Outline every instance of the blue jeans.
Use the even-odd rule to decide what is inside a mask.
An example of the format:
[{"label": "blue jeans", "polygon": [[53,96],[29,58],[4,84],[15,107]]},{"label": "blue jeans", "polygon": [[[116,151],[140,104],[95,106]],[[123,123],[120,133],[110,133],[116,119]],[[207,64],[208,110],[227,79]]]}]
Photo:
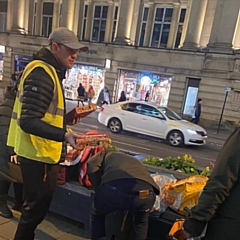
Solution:
[{"label": "blue jeans", "polygon": [[140,199],[138,195],[134,193],[125,193],[120,191],[116,188],[105,185],[100,185],[96,191],[94,201],[94,205],[91,212],[91,227],[92,239],[95,240],[105,236],[105,216],[110,213],[117,211],[128,211],[132,214],[133,218],[133,225],[135,236],[135,240],[145,240],[147,237],[148,223],[148,219],[149,213],[155,201],[156,196],[152,190],[148,198]]}]

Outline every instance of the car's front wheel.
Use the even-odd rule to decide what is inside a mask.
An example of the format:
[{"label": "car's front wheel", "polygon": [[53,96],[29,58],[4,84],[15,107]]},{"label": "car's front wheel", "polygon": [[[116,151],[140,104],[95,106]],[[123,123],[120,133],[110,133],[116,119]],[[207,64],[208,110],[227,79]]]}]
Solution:
[{"label": "car's front wheel", "polygon": [[184,143],[184,137],[182,133],[183,132],[181,132],[177,130],[172,130],[174,131],[171,131],[168,135],[167,139],[170,145],[175,147],[182,146]]},{"label": "car's front wheel", "polygon": [[108,126],[111,132],[114,133],[119,133],[122,129],[122,125],[120,120],[116,118],[113,118],[109,120],[109,122]]}]

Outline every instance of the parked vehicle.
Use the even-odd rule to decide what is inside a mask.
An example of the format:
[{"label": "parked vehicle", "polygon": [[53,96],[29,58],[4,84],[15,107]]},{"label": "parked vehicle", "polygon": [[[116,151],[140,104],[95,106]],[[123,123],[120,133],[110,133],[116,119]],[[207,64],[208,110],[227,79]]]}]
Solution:
[{"label": "parked vehicle", "polygon": [[120,133],[122,129],[129,131],[163,139],[166,139],[170,145],[174,146],[191,145],[202,145],[206,144],[206,140],[207,136],[206,130],[200,126],[185,120],[184,120],[174,112],[174,111],[167,107],[157,105],[157,104],[139,101],[124,101],[126,102],[121,102],[110,105],[104,105],[100,110],[98,117],[98,121],[103,124],[109,128],[111,132],[116,133]]}]

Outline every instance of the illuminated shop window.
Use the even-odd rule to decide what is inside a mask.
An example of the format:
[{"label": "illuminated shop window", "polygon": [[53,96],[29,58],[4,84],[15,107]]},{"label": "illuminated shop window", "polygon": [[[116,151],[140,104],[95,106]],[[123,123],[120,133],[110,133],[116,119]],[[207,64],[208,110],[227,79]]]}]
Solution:
[{"label": "illuminated shop window", "polygon": [[144,7],[142,16],[141,25],[139,40],[139,46],[143,46],[145,35],[146,28],[148,16],[149,11],[149,7]]},{"label": "illuminated shop window", "polygon": [[91,40],[97,42],[104,42],[104,40],[106,28],[107,15],[108,11],[108,6],[99,5],[95,5],[94,14],[93,24],[92,31],[92,35]]},{"label": "illuminated shop window", "polygon": [[97,100],[100,92],[103,88],[104,87],[105,75],[105,69],[101,67],[83,65],[78,63],[76,64],[75,64],[73,68],[68,70],[66,74],[66,78],[63,83],[64,84],[65,94],[66,98],[75,99],[77,99],[77,89],[79,85],[81,82],[86,91],[88,91],[89,87],[92,86],[95,92],[95,95],[93,101],[94,103]]},{"label": "illuminated shop window", "polygon": [[178,25],[176,35],[175,44],[175,48],[179,48],[180,43],[183,29],[184,22],[186,13],[186,9],[184,8],[182,8],[180,12],[178,23]]},{"label": "illuminated shop window", "polygon": [[166,47],[167,45],[170,29],[173,12],[173,8],[171,7],[166,7],[164,8],[157,8],[155,9],[154,20],[151,38],[151,46],[154,47]]}]

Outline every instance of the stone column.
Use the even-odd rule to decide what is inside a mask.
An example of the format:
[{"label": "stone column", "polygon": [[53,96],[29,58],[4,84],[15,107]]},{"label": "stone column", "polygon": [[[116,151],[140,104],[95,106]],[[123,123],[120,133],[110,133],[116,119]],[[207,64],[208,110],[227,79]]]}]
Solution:
[{"label": "stone column", "polygon": [[7,31],[10,31],[12,27],[13,11],[13,0],[8,0],[7,11],[7,25],[6,27]]},{"label": "stone column", "polygon": [[210,51],[231,52],[232,52],[232,44],[234,36],[239,13],[240,1],[238,0],[218,0],[217,3],[214,19],[211,33],[209,43],[206,48]]},{"label": "stone column", "polygon": [[29,34],[33,34],[33,24],[34,18],[33,20],[34,12],[34,0],[27,0],[28,3],[25,4],[26,8],[27,10],[28,8],[28,13],[27,24],[26,22],[27,26],[27,29]]},{"label": "stone column", "polygon": [[25,22],[24,24],[25,16],[24,18],[25,10],[25,0],[12,0],[12,8],[13,12],[12,17],[12,22],[11,31],[13,32],[17,32],[24,33],[25,31]]},{"label": "stone column", "polygon": [[63,27],[65,27],[71,30],[73,30],[74,21],[75,5],[75,0],[63,0],[62,3],[62,10],[61,21],[60,25]]},{"label": "stone column", "polygon": [[73,15],[73,25],[72,29],[77,35],[79,20],[79,12],[80,4],[80,0],[75,0],[74,10]]},{"label": "stone column", "polygon": [[106,28],[104,40],[106,42],[111,42],[111,38],[113,23],[114,11],[114,9],[115,11],[113,2],[108,2],[108,11],[107,15]]},{"label": "stone column", "polygon": [[236,49],[240,49],[240,13],[239,13],[237,22],[236,27],[236,28],[233,41],[233,48]]},{"label": "stone column", "polygon": [[208,2],[205,17],[203,25],[201,37],[200,42],[200,47],[206,47],[209,41],[211,31],[213,23],[214,16],[216,8],[216,5],[218,0],[211,0],[209,1]]},{"label": "stone column", "polygon": [[190,14],[187,31],[185,41],[182,48],[185,49],[195,49],[199,47],[200,40],[202,29],[204,18],[205,18],[206,8],[208,0],[192,0],[192,4],[190,12]]},{"label": "stone column", "polygon": [[150,4],[149,2],[149,9],[147,21],[145,35],[144,39],[143,46],[150,46],[151,37],[151,33],[154,20],[154,15],[155,5],[152,1]]},{"label": "stone column", "polygon": [[179,15],[180,11],[180,4],[178,3],[173,3],[174,5],[173,13],[172,18],[171,25],[170,29],[169,36],[167,44],[167,48],[172,48],[170,49],[174,48],[176,36],[178,24]]},{"label": "stone column", "polygon": [[52,30],[53,30],[59,27],[60,15],[60,9],[61,5],[60,0],[54,0],[53,14],[52,25]]},{"label": "stone column", "polygon": [[77,35],[78,35],[80,40],[82,40],[82,36],[83,24],[84,13],[85,9],[84,0],[80,0],[79,8],[78,17],[78,24]]},{"label": "stone column", "polygon": [[91,33],[93,18],[93,10],[94,12],[93,0],[89,2],[88,5],[88,13],[86,26],[85,37],[84,39],[88,41],[90,41],[91,37]]},{"label": "stone column", "polygon": [[36,35],[40,36],[42,31],[42,21],[43,5],[43,0],[38,0],[37,2],[36,13],[35,28],[34,36],[35,35]]},{"label": "stone column", "polygon": [[118,44],[129,44],[131,43],[130,34],[132,22],[133,12],[135,1],[131,0],[121,0],[120,11],[118,22],[118,27],[115,41],[114,42]]}]

